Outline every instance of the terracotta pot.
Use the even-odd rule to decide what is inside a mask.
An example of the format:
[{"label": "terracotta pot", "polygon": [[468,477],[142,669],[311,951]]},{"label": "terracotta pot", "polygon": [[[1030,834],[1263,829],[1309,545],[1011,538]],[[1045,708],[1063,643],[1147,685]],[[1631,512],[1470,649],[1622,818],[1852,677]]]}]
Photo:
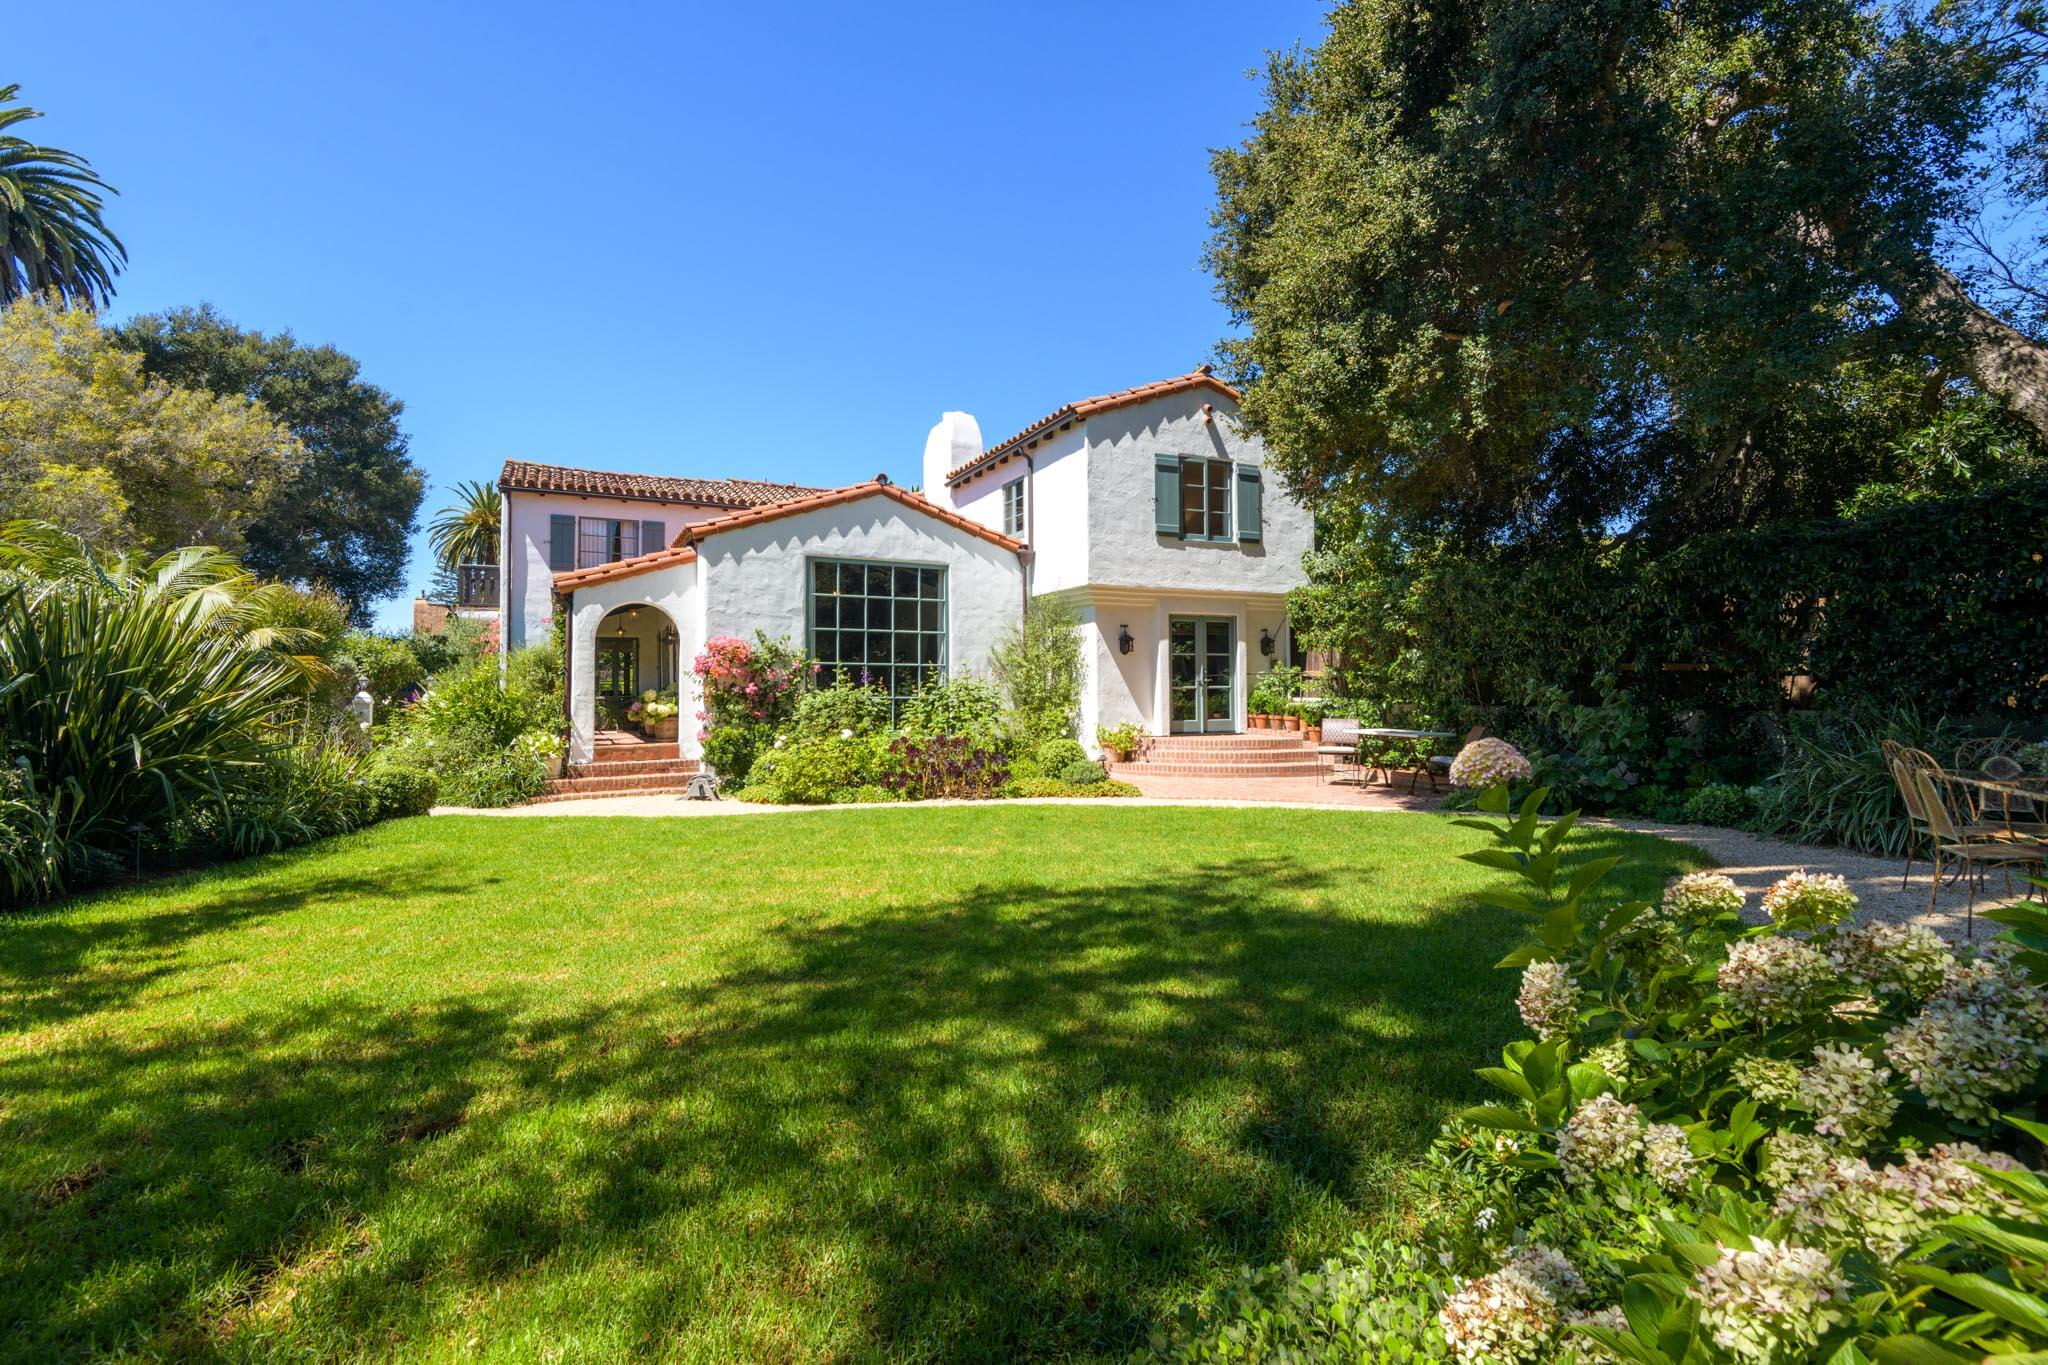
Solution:
[{"label": "terracotta pot", "polygon": [[1299,732],[1302,728],[1302,718],[1298,716],[1285,716],[1280,718],[1284,730]]},{"label": "terracotta pot", "polygon": [[648,730],[653,742],[664,743],[677,743],[679,731],[679,717],[670,717],[654,722]]},{"label": "terracotta pot", "polygon": [[1261,713],[1256,713],[1249,716],[1251,728],[1263,730],[1269,728],[1271,719],[1268,715]]},{"label": "terracotta pot", "polygon": [[1319,726],[1308,726],[1304,728],[1304,736],[1307,742],[1312,745],[1321,744],[1321,730]]}]

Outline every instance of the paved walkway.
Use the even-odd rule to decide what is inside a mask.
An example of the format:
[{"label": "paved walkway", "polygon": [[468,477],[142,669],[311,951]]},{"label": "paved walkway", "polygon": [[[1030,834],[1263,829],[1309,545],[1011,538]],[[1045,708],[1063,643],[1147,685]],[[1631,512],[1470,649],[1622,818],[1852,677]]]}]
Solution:
[{"label": "paved walkway", "polygon": [[[1798,845],[1717,827],[1618,820],[1595,822],[1672,839],[1700,849],[1748,894],[1753,916],[1765,888],[1795,869],[1843,875],[1861,899],[1864,918],[1923,924],[1958,942],[1967,935],[1966,890],[1958,883],[1939,888],[1930,911],[1927,864],[1917,862],[1909,888],[1900,890],[1900,860],[1876,858],[1844,849]],[[1144,795],[1136,798],[1042,798],[1017,803],[1096,807],[1202,805],[1226,807],[1322,807],[1334,809],[1425,812],[1440,809],[1440,798],[1425,785],[1412,795],[1401,780],[1392,786],[1325,783],[1308,778],[1225,779],[1159,776],[1130,778]],[[688,801],[674,794],[596,798],[484,811],[439,807],[434,814],[475,814],[502,817],[698,817],[744,815],[797,815],[829,810],[901,808],[889,805],[824,807],[759,805],[732,801]],[[1978,898],[1978,910],[2018,898],[1995,872]],[[1998,931],[1998,925],[1979,921],[1973,935],[1981,940]],[[933,802],[926,805],[987,805],[983,802]]]}]

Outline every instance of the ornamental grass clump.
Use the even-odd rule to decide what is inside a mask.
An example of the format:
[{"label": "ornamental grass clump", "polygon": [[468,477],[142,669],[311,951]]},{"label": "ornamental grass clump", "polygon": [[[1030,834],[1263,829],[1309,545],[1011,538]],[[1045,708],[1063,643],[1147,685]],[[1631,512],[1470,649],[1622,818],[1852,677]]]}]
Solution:
[{"label": "ornamental grass clump", "polygon": [[1501,739],[1488,737],[1475,740],[1465,746],[1451,762],[1448,778],[1455,787],[1480,789],[1524,783],[1533,778],[1533,769],[1528,759],[1511,744]]}]

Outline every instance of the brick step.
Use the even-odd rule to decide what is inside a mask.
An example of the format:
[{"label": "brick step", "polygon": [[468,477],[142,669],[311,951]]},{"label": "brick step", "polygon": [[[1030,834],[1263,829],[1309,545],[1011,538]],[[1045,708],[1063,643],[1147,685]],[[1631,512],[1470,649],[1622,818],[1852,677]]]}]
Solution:
[{"label": "brick step", "polygon": [[694,760],[671,758],[617,760],[567,765],[565,777],[571,779],[594,777],[613,777],[644,774],[687,775],[695,770],[697,765]]},{"label": "brick step", "polygon": [[1319,765],[1313,754],[1296,759],[1247,761],[1225,763],[1189,761],[1146,761],[1112,764],[1108,771],[1114,777],[1177,776],[1204,777],[1271,777],[1314,776],[1319,770]]},{"label": "brick step", "polygon": [[1180,739],[1154,739],[1138,747],[1145,753],[1170,753],[1177,756],[1203,757],[1228,753],[1302,753],[1312,746],[1299,735],[1289,735],[1277,742],[1270,739],[1252,739],[1247,735],[1230,735],[1221,739],[1202,739],[1195,741]]},{"label": "brick step", "polygon": [[544,790],[546,795],[613,794],[654,786],[679,788],[686,785],[695,768],[693,763],[667,772],[655,773],[626,774],[615,776],[582,776],[551,780]]},{"label": "brick step", "polygon": [[598,743],[593,754],[593,761],[599,763],[626,762],[671,759],[680,758],[680,745],[674,742],[662,743],[645,742],[641,743]]},{"label": "brick step", "polygon": [[673,781],[655,780],[639,785],[629,786],[619,790],[548,792],[533,798],[524,804],[545,804],[610,797],[623,797],[653,795],[679,795],[687,790],[688,778]]}]

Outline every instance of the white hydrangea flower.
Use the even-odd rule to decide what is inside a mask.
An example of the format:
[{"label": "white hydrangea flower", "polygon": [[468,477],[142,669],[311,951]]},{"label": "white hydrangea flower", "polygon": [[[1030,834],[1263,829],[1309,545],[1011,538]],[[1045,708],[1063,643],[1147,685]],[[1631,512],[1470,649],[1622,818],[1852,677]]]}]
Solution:
[{"label": "white hydrangea flower", "polygon": [[1555,1297],[1526,1276],[1497,1273],[1474,1280],[1449,1297],[1438,1316],[1449,1349],[1456,1359],[1469,1362],[1504,1362],[1511,1365],[1549,1360],[1551,1344],[1560,1324],[1560,1309]]},{"label": "white hydrangea flower", "polygon": [[1702,1324],[1710,1330],[1717,1345],[1744,1360],[1763,1362],[1800,1357],[1803,1350],[1815,1344],[1823,1332],[1841,1318],[1840,1306],[1848,1301],[1848,1285],[1824,1252],[1756,1237],[1748,1250],[1725,1248],[1718,1262],[1701,1270],[1694,1284]]},{"label": "white hydrangea flower", "polygon": [[1799,1105],[1814,1116],[1816,1134],[1834,1139],[1851,1150],[1859,1150],[1887,1128],[1900,1102],[1888,1086],[1892,1074],[1861,1053],[1844,1046],[1824,1044],[1814,1049],[1815,1064],[1800,1071],[1798,1083]]},{"label": "white hydrangea flower", "polygon": [[1854,926],[1834,936],[1824,948],[1833,966],[1846,980],[1877,995],[1902,995],[1921,999],[1940,988],[1957,959],[1940,936],[1924,926],[1874,922]]},{"label": "white hydrangea flower", "polygon": [[1565,963],[1553,962],[1532,962],[1525,967],[1517,1000],[1522,1021],[1543,1041],[1550,1041],[1570,1035],[1576,1023],[1579,989]]},{"label": "white hydrangea flower", "polygon": [[1630,1166],[1642,1150],[1643,1124],[1638,1107],[1621,1101],[1611,1094],[1602,1094],[1576,1109],[1558,1136],[1557,1155],[1567,1181],[1577,1183],[1594,1177],[1603,1170],[1616,1171]]},{"label": "white hydrangea flower", "polygon": [[1876,1170],[1861,1158],[1841,1157],[1799,1175],[1779,1188],[1773,1211],[1803,1233],[1819,1232],[1846,1242],[1861,1242],[1878,1258],[1894,1259],[1934,1230],[1941,1221],[1966,1213],[1993,1215],[2018,1213],[2017,1207],[1968,1164],[2020,1170],[2019,1164],[2003,1154],[1987,1153],[1968,1143],[1940,1144],[1924,1155],[1910,1152],[1896,1165]]},{"label": "white hydrangea flower", "polygon": [[1476,740],[1465,746],[1453,760],[1447,773],[1453,786],[1464,788],[1482,788],[1528,781],[1533,777],[1533,766],[1513,745],[1504,740],[1489,737]]},{"label": "white hydrangea flower", "polygon": [[1761,1174],[1764,1183],[1775,1190],[1781,1190],[1817,1178],[1837,1160],[1834,1151],[1822,1140],[1811,1135],[1788,1130],[1780,1130],[1765,1139]]},{"label": "white hydrangea flower", "polygon": [[1661,1123],[1648,1125],[1643,1132],[1642,1149],[1645,1168],[1651,1179],[1664,1188],[1672,1190],[1684,1189],[1689,1183],[1698,1160],[1683,1129],[1675,1124]]},{"label": "white hydrangea flower", "polygon": [[1995,1100],[2031,1082],[2048,1050],[2048,996],[2019,972],[2003,953],[1989,952],[1971,961],[1951,966],[1944,984],[1913,1019],[1886,1034],[1886,1056],[1936,1108],[1971,1122],[1991,1122],[1996,1110]]},{"label": "white hydrangea flower", "polygon": [[1746,899],[1731,877],[1715,872],[1693,872],[1680,877],[1667,888],[1662,899],[1662,907],[1668,913],[1687,919],[1702,920],[1726,913],[1739,913]]},{"label": "white hydrangea flower", "polygon": [[1731,1069],[1732,1079],[1743,1092],[1760,1102],[1788,1106],[1797,1104],[1799,1097],[1799,1069],[1791,1062],[1759,1056],[1746,1056],[1736,1060]]},{"label": "white hydrangea flower", "polygon": [[[1602,1326],[1626,1337],[1631,1331],[1623,1309],[1617,1304],[1597,1309],[1583,1309],[1567,1314],[1564,1326]],[[1564,1339],[1575,1353],[1574,1359],[1588,1365],[1628,1365],[1625,1360],[1594,1341],[1573,1333]]]},{"label": "white hydrangea flower", "polygon": [[1624,1084],[1632,1073],[1633,1053],[1628,1043],[1621,1039],[1614,1039],[1591,1050],[1584,1059],[1590,1064],[1599,1068],[1617,1085]]},{"label": "white hydrangea flower", "polygon": [[1765,1024],[1792,1022],[1816,1009],[1811,997],[1835,979],[1825,957],[1808,942],[1781,936],[1765,936],[1740,940],[1732,944],[1718,971],[1718,983],[1735,1012]]},{"label": "white hydrangea flower", "polygon": [[1858,898],[1842,876],[1830,873],[1814,874],[1796,870],[1776,882],[1764,893],[1762,907],[1773,921],[1782,924],[1813,925],[1833,924],[1849,918],[1859,906]]}]

